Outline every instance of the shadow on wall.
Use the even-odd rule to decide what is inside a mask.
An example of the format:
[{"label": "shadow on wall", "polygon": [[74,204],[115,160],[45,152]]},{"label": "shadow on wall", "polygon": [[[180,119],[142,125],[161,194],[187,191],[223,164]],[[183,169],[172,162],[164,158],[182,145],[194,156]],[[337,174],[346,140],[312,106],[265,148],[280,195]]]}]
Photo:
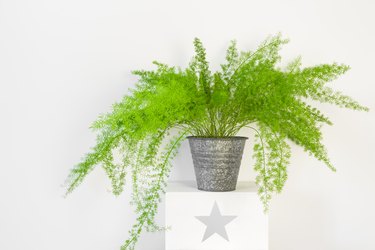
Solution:
[{"label": "shadow on wall", "polygon": [[317,194],[313,195],[307,192],[303,192],[296,190],[289,190],[281,195],[275,196],[269,216],[270,250],[317,250],[331,250],[338,249],[332,244],[335,237],[335,229],[334,212],[330,203],[331,201]]}]

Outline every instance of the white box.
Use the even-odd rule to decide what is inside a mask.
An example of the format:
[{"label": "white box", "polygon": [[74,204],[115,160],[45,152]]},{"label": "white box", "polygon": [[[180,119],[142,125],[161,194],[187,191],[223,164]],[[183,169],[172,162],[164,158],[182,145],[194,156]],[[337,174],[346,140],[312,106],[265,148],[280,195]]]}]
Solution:
[{"label": "white box", "polygon": [[257,195],[255,183],[238,182],[237,190],[232,192],[206,192],[197,190],[195,182],[177,182],[175,183],[169,183],[165,198],[166,204],[165,219],[166,217],[166,226],[171,227],[166,232],[166,250],[268,250],[268,216],[264,214],[262,205]]}]

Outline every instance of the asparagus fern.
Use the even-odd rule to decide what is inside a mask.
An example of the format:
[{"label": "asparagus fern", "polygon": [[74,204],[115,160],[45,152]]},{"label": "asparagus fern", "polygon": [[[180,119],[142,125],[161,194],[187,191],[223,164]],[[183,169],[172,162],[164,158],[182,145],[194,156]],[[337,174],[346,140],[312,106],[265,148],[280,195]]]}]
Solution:
[{"label": "asparagus fern", "polygon": [[[255,160],[256,181],[258,185],[260,197],[266,209],[273,194],[281,192],[287,177],[287,167],[291,153],[289,144],[293,142],[324,163],[331,169],[335,170],[329,159],[322,141],[321,124],[333,125],[331,121],[317,109],[307,104],[306,100],[313,100],[355,110],[368,111],[366,107],[362,106],[350,97],[334,90],[325,84],[332,81],[349,70],[349,66],[340,64],[324,64],[303,68],[298,57],[283,68],[277,65],[281,59],[279,51],[288,41],[277,35],[267,39],[254,51],[239,52],[236,47],[236,42],[232,41],[227,51],[226,60],[219,71],[212,73],[209,68],[204,47],[199,39],[193,40],[196,54],[186,69],[173,67],[154,61],[156,69],[150,71],[140,70],[132,72],[140,78],[135,88],[119,102],[113,105],[113,110],[109,113],[101,116],[91,127],[98,132],[97,143],[81,162],[71,170],[67,183],[67,193],[72,192],[96,166],[101,165],[104,169],[112,183],[114,195],[119,195],[123,191],[127,173],[132,181],[132,203],[138,218],[121,250],[133,250],[143,229],[150,230],[161,229],[155,224],[154,219],[161,196],[164,191],[172,159],[176,154],[182,140],[188,135],[207,137],[227,137],[236,135],[241,128],[248,127],[254,130],[255,138],[253,153]],[[120,162],[114,159],[114,152],[120,152],[122,158]],[[178,136],[170,137],[171,130],[178,130]]]}]

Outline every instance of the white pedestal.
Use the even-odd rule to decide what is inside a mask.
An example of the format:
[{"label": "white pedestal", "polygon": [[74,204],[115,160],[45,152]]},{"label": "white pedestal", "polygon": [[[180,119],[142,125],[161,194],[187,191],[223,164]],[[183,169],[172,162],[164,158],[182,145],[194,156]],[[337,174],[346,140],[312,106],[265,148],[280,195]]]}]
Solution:
[{"label": "white pedestal", "polygon": [[251,183],[238,183],[236,191],[230,192],[205,192],[197,190],[195,182],[169,183],[166,195],[166,209],[165,213],[166,225],[171,227],[166,232],[166,250],[268,250],[268,218],[263,212],[263,207],[257,195],[255,184]]}]

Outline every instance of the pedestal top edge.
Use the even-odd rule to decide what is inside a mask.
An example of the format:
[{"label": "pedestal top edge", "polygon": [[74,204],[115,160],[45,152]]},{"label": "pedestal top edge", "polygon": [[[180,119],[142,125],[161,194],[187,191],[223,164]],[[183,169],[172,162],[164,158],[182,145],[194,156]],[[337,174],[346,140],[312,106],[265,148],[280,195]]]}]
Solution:
[{"label": "pedestal top edge", "polygon": [[[172,182],[168,182],[168,187],[167,185],[166,193],[181,192],[191,192],[204,193],[207,191],[202,191],[197,189],[197,185],[195,181],[170,181]],[[232,193],[251,192],[257,192],[257,188],[255,183],[250,181],[246,182],[245,181],[241,181],[237,183],[237,187],[235,191],[227,192],[222,192],[225,193]]]}]

